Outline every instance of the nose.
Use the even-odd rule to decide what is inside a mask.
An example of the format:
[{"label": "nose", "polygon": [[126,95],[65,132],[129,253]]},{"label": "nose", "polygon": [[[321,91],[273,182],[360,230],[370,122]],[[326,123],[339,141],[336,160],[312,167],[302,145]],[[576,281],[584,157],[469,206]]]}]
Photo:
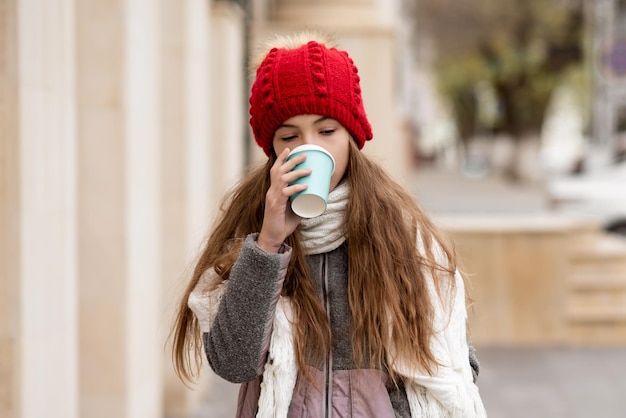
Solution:
[{"label": "nose", "polygon": [[311,145],[316,145],[316,138],[314,132],[308,131],[302,133],[302,144]]}]

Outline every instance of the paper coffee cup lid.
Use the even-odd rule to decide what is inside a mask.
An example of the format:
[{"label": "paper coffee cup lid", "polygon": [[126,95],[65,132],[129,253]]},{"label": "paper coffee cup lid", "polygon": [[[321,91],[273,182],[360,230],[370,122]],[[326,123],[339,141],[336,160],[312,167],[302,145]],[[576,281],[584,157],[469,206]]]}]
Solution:
[{"label": "paper coffee cup lid", "polygon": [[289,157],[295,153],[299,152],[306,151],[314,150],[323,152],[328,155],[331,159],[333,163],[333,171],[334,173],[335,162],[334,158],[330,152],[324,148],[320,146],[313,144],[304,144],[296,147],[292,150],[290,152],[287,157]]}]

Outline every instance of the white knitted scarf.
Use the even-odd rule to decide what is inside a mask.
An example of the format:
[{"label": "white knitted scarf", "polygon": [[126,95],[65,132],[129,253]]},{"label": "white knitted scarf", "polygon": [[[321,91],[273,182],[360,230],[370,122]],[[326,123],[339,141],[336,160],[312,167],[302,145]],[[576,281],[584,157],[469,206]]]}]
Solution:
[{"label": "white knitted scarf", "polygon": [[337,186],[329,193],[326,211],[321,215],[315,218],[303,219],[300,224],[300,230],[304,247],[309,255],[326,253],[335,249],[341,245],[345,240],[343,228],[343,222],[345,213],[349,198],[350,188],[348,181],[344,181]]},{"label": "white knitted scarf", "polygon": [[[456,288],[454,294],[444,295],[445,304],[436,292],[432,276],[424,274],[435,310],[434,325],[435,334],[431,339],[431,350],[441,366],[437,367],[433,376],[401,361],[393,369],[403,377],[412,418],[483,418],[487,416],[477,388],[473,381],[466,335],[466,316],[464,282],[458,272],[455,276]],[[291,299],[281,296],[276,308],[271,336],[268,359],[264,368],[257,418],[286,418],[297,376],[292,329],[293,317]],[[342,225],[349,194],[349,185],[345,182],[338,186],[330,193],[327,210],[321,217],[302,220],[301,231],[307,254],[320,254],[336,248],[345,241]],[[211,268],[204,275],[190,296],[189,305],[198,318],[203,332],[208,332],[217,313],[219,302],[229,281],[224,281],[216,290],[208,294],[203,291],[216,274]],[[424,247],[418,242],[418,248]],[[441,252],[438,257],[444,258]]]}]

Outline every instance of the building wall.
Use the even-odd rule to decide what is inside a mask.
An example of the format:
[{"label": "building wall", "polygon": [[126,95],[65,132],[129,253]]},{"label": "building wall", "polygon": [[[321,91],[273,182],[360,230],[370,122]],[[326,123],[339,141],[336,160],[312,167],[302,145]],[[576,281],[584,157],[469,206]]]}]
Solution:
[{"label": "building wall", "polygon": [[0,337],[0,417],[38,417],[43,416],[78,417],[77,340],[77,244],[76,155],[77,151],[74,53],[76,49],[72,0],[39,1],[35,0],[16,1],[2,0],[0,4]]},{"label": "building wall", "polygon": [[[238,2],[195,0],[0,0],[0,417],[34,417],[67,418],[188,416],[211,385],[205,372],[194,390],[187,389],[174,375],[166,342],[179,299],[224,192],[240,177],[247,162],[259,157],[248,153],[246,57],[248,45],[267,31],[301,29],[315,21],[328,23],[360,68],[367,110],[377,137],[365,149],[401,179],[405,167],[402,136],[395,110],[396,42],[391,3],[371,0],[319,1],[251,1],[247,17]],[[254,18],[251,38],[247,27]]]}]

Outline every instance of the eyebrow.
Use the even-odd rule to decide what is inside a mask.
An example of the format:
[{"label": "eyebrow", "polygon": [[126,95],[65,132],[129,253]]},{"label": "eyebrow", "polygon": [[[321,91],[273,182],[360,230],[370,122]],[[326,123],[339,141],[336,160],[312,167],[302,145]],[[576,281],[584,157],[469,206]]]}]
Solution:
[{"label": "eyebrow", "polygon": [[[323,122],[323,121],[333,119],[331,118],[326,116],[322,116],[314,121],[313,124],[317,124]],[[289,124],[281,124],[275,129],[286,128],[297,128],[298,126],[293,125]]]}]

